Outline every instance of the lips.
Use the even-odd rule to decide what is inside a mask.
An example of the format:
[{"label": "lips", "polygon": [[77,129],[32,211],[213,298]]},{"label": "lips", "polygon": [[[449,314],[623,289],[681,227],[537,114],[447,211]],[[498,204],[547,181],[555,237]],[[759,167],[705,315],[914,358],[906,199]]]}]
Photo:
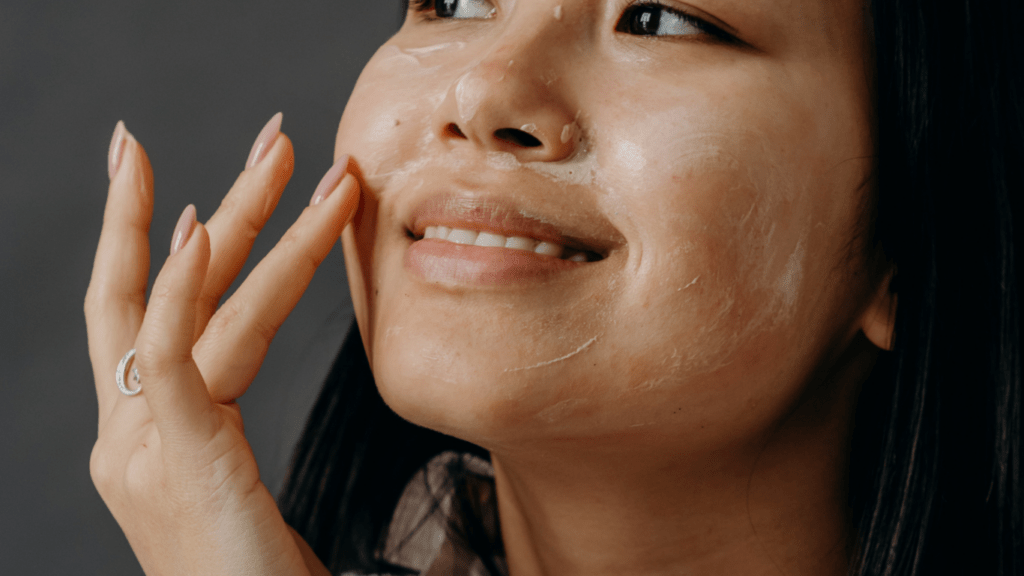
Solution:
[{"label": "lips", "polygon": [[510,199],[469,193],[457,194],[450,193],[431,196],[413,209],[407,220],[407,234],[411,241],[405,255],[405,266],[417,276],[429,282],[450,285],[511,285],[540,280],[599,262],[621,243],[616,230],[595,211],[560,209],[549,202],[541,202],[540,211],[533,211]]},{"label": "lips", "polygon": [[433,239],[456,244],[492,248],[503,248],[528,252],[578,262],[585,262],[596,259],[596,254],[569,248],[558,243],[538,240],[524,236],[507,236],[488,231],[481,231],[443,226],[427,226],[423,235],[423,240]]}]

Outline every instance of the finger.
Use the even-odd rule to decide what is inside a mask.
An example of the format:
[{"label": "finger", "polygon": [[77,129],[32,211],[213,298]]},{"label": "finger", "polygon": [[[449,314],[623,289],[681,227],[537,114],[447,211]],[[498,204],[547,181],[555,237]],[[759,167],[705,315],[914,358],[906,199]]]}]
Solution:
[{"label": "finger", "polygon": [[153,194],[151,165],[143,149],[125,128],[119,121],[110,146],[110,172],[112,176],[103,219],[103,225],[84,304],[90,358],[93,367],[99,405],[101,426],[111,411],[119,393],[114,381],[115,369],[121,357],[132,348],[145,311],[145,295],[149,271],[149,251],[148,236],[152,213]]},{"label": "finger", "polygon": [[343,158],[327,173],[313,198],[329,193],[319,203],[308,207],[275,247],[256,267],[235,293],[214,316],[194,349],[195,358],[201,369],[214,402],[224,402],[238,398],[243,393],[257,373],[272,339],[307,287],[317,267],[326,257],[350,219],[359,202],[359,187],[355,178],[344,173],[348,158]]},{"label": "finger", "polygon": [[256,237],[269,218],[293,172],[294,160],[292,144],[280,131],[282,116],[279,112],[267,124],[256,139],[245,171],[240,175],[214,215],[206,224],[211,244],[211,256],[209,270],[199,298],[195,337],[197,339],[216,310],[221,298],[242,269]]},{"label": "finger", "polygon": [[209,237],[204,227],[195,221],[195,207],[190,205],[182,214],[172,240],[172,251],[154,283],[147,312],[138,336],[136,363],[140,374],[144,397],[165,445],[207,441],[215,433],[219,422],[213,412],[206,386],[191,354],[193,333],[196,317],[196,305],[210,257]]}]

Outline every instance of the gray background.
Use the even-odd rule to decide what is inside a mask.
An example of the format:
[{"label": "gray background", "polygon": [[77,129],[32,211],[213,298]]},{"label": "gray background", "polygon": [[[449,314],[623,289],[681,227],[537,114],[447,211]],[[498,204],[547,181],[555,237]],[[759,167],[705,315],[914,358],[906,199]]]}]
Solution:
[{"label": "gray background", "polygon": [[[285,113],[283,129],[295,143],[296,171],[276,211],[258,240],[243,277],[306,206],[316,183],[331,164],[334,137],[345,102],[363,64],[400,23],[398,0],[247,1],[234,3],[191,0],[164,3],[122,0],[0,1],[0,327],[0,574],[141,574],[122,533],[93,488],[87,467],[96,432],[96,401],[87,353],[82,304],[100,228],[107,184],[106,153],[113,126],[120,118],[147,150],[154,168],[156,195],[151,240],[154,252],[152,278],[163,260],[176,219],[186,204],[195,202],[201,219],[208,219],[243,166],[252,143],[263,124],[278,110]],[[280,486],[292,445],[351,316],[340,248],[336,247],[272,346],[260,375],[241,402],[249,436],[266,484],[275,492]]]}]

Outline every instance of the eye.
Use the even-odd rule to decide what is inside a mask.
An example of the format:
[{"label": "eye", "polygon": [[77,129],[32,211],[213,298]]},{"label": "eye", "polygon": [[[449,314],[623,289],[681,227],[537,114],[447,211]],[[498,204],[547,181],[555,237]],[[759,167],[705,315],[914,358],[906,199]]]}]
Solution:
[{"label": "eye", "polygon": [[436,18],[451,19],[484,19],[493,17],[496,11],[495,7],[487,0],[413,0],[411,4],[416,12],[423,13],[434,11]]},{"label": "eye", "polygon": [[649,2],[641,2],[627,7],[616,26],[616,31],[639,36],[687,36],[709,34],[722,39],[728,39],[729,35],[715,26],[682,12],[657,3]]}]

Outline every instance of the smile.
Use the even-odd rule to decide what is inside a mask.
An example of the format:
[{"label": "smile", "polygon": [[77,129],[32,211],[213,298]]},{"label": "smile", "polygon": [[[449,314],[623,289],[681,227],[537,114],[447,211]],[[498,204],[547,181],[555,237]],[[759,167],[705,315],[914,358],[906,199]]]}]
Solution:
[{"label": "smile", "polygon": [[605,261],[612,252],[624,246],[624,240],[598,209],[587,207],[577,200],[568,207],[567,196],[524,192],[542,188],[524,182],[515,194],[484,194],[477,192],[449,192],[433,193],[409,203],[407,211],[401,217],[405,237],[404,266],[414,277],[437,286],[517,289],[583,274],[597,274],[595,267]]},{"label": "smile", "polygon": [[528,252],[574,262],[588,262],[596,256],[585,251],[567,247],[561,244],[520,236],[505,236],[493,232],[472,230],[442,226],[427,226],[421,239],[426,240],[437,240],[455,244],[466,245],[488,248],[500,248]]}]

